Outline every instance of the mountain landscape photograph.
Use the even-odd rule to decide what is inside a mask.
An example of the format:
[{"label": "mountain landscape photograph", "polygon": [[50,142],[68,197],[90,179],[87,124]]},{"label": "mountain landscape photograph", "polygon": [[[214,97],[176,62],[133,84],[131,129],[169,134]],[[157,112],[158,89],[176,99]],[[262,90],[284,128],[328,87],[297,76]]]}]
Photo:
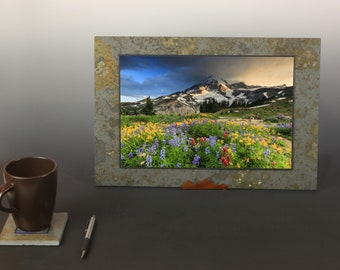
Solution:
[{"label": "mountain landscape photograph", "polygon": [[230,169],[292,169],[292,137],[294,94],[294,57],[234,56],[141,56],[127,55],[120,57],[120,104],[121,168],[165,168]]}]

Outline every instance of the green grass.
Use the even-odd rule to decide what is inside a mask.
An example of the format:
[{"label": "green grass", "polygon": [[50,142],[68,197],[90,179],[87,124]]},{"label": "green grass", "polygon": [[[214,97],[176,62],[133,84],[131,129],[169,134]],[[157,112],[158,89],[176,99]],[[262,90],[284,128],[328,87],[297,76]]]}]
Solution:
[{"label": "green grass", "polygon": [[274,103],[266,103],[270,105],[265,107],[253,108],[252,107],[246,108],[248,107],[229,108],[218,112],[215,114],[222,116],[227,116],[236,118],[253,119],[260,119],[266,121],[266,119],[269,119],[278,115],[292,116],[293,108],[293,103],[291,103],[286,100],[281,100]]}]

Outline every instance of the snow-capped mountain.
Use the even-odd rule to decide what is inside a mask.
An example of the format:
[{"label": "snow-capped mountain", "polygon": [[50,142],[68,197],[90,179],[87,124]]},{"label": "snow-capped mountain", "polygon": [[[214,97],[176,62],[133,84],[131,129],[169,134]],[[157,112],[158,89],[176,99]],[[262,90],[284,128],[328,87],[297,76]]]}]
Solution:
[{"label": "snow-capped mountain", "polygon": [[[210,75],[208,78],[182,91],[175,92],[167,96],[163,96],[153,99],[152,100],[155,112],[159,114],[169,114],[174,113],[186,115],[200,112],[200,108],[203,103],[212,102],[222,103],[227,107],[249,107],[261,105],[271,100],[288,98],[286,99],[292,99],[293,95],[293,87],[284,85],[272,87],[247,85],[243,82],[235,81],[228,81],[224,79],[217,79]],[[145,104],[147,100],[143,100],[136,102],[125,102],[121,103],[121,109],[127,113],[139,113]]]}]

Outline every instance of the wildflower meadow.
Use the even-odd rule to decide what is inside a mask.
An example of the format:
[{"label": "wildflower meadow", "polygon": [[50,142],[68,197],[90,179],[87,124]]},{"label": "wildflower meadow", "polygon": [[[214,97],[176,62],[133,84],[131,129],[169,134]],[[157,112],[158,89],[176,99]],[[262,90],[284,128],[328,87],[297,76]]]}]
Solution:
[{"label": "wildflower meadow", "polygon": [[258,125],[230,120],[222,120],[207,114],[199,114],[188,117],[175,115],[164,117],[158,115],[148,116],[122,116],[121,121],[121,168],[200,168],[210,169],[241,168],[251,169],[255,168],[266,169],[291,169],[292,165],[292,124],[288,121],[280,121],[267,125]]}]

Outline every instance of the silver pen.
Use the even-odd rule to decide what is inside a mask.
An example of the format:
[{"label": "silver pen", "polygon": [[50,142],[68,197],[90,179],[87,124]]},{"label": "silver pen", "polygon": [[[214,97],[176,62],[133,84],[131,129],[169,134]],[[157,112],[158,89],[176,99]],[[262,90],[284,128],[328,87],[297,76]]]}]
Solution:
[{"label": "silver pen", "polygon": [[91,237],[93,230],[96,218],[94,214],[90,219],[86,229],[85,230],[86,232],[85,237],[83,241],[83,243],[81,247],[81,259],[83,259],[88,250],[91,238]]}]

